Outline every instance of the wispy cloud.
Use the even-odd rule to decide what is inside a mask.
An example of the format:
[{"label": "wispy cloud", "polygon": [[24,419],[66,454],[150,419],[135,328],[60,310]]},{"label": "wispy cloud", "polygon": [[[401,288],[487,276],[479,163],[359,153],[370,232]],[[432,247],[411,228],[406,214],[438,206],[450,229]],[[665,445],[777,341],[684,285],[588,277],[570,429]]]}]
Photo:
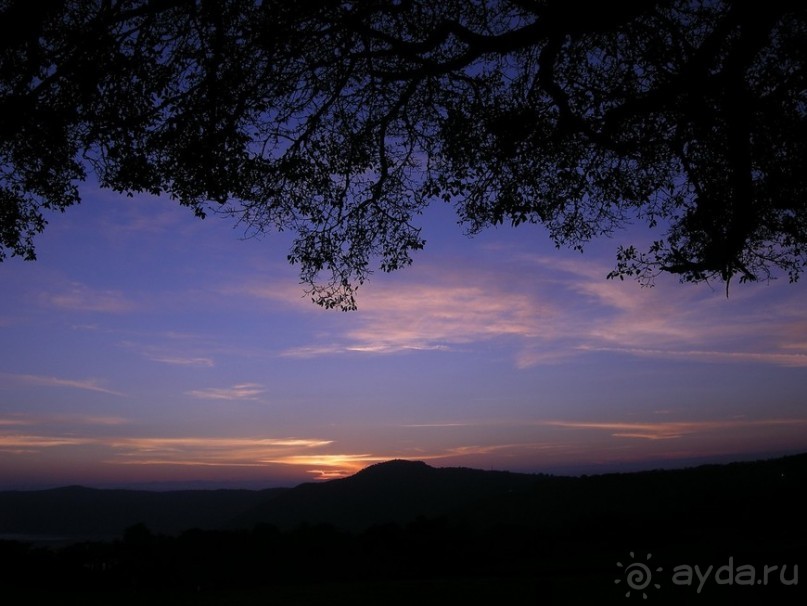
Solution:
[{"label": "wispy cloud", "polygon": [[[105,440],[104,445],[113,451],[113,456],[107,459],[107,463],[119,465],[174,465],[208,467],[240,467],[261,468],[279,464],[306,467],[311,465],[326,466],[335,476],[353,473],[365,465],[360,463],[366,455],[330,455],[312,451],[321,451],[334,445],[332,440],[303,438],[227,438],[185,437],[181,438],[132,438],[120,440]],[[318,474],[318,479],[327,479],[328,473]]]},{"label": "wispy cloud", "polygon": [[380,289],[366,296],[366,309],[362,326],[352,330],[347,335],[352,342],[348,347],[370,351],[387,351],[421,349],[431,350],[503,337],[538,338],[552,332],[551,325],[556,312],[549,304],[523,293],[500,290],[493,292],[486,287],[446,284],[417,284],[405,288],[403,296],[398,289]]},{"label": "wispy cloud", "polygon": [[11,425],[48,425],[95,426],[122,426],[130,423],[131,421],[123,417],[108,415],[92,415],[68,413],[22,413],[4,421],[4,419],[0,419],[0,425],[6,424]]},{"label": "wispy cloud", "polygon": [[[787,303],[799,297],[798,291],[789,290],[782,292],[782,288],[795,288],[787,285],[752,285],[747,290],[735,292],[730,299],[704,286],[682,285],[670,279],[662,280],[656,288],[639,288],[635,283],[603,280],[604,269],[593,263],[567,261],[559,264],[569,278],[567,288],[580,295],[581,303],[587,305],[591,312],[587,315],[575,314],[578,319],[578,330],[571,330],[577,352],[607,351],[643,357],[672,358],[724,363],[757,363],[799,367],[807,364],[807,348],[804,344],[807,333],[807,314],[803,306]],[[778,304],[772,306],[765,301],[779,294]],[[547,260],[535,258],[536,267],[545,267]]]},{"label": "wispy cloud", "polygon": [[93,443],[92,439],[88,438],[55,436],[29,434],[7,434],[5,435],[0,435],[0,450],[22,450],[29,452],[34,449],[51,448],[65,446],[72,446]]},{"label": "wispy cloud", "polygon": [[124,396],[125,394],[111,389],[104,386],[100,380],[92,378],[88,379],[68,379],[50,376],[23,374],[0,373],[0,379],[6,380],[4,382],[48,387],[64,387],[102,393],[119,396]]},{"label": "wispy cloud", "polygon": [[99,442],[117,451],[119,456],[128,458],[128,463],[153,463],[157,460],[167,464],[173,464],[183,459],[208,464],[258,464],[265,463],[267,458],[297,450],[317,449],[331,445],[332,440],[295,438],[245,438],[239,437],[227,438],[205,437],[131,437],[121,438],[99,439]]},{"label": "wispy cloud", "polygon": [[56,421],[66,423],[71,423],[83,425],[106,426],[120,426],[132,423],[129,419],[122,417],[115,416],[91,415],[51,415],[45,418],[50,421]]},{"label": "wispy cloud", "polygon": [[570,421],[541,421],[540,425],[572,429],[593,430],[607,433],[616,438],[625,438],[655,440],[675,439],[690,435],[717,432],[729,432],[738,430],[778,426],[793,427],[807,427],[807,419],[793,418],[775,418],[773,419],[739,419],[673,422],[592,422]]},{"label": "wispy cloud", "polygon": [[[18,455],[35,454],[43,450],[65,447],[92,445],[98,443],[98,438],[78,435],[83,429],[89,426],[95,431],[100,427],[122,426],[128,424],[129,420],[121,417],[92,415],[47,413],[23,413],[0,418],[0,452]],[[25,426],[26,433],[15,433],[14,428]]]},{"label": "wispy cloud", "polygon": [[491,423],[471,422],[436,422],[434,423],[428,423],[406,424],[402,425],[402,427],[411,428],[456,428],[477,427],[489,425]]},{"label": "wispy cloud", "polygon": [[266,461],[267,463],[306,467],[314,467],[305,471],[318,480],[324,480],[335,479],[351,475],[371,464],[389,460],[390,456],[382,456],[365,453],[361,454],[349,454],[342,453],[336,454],[288,455],[274,458]]},{"label": "wispy cloud", "polygon": [[[458,280],[443,280],[439,283],[409,283],[405,285],[378,286],[363,294],[360,310],[352,321],[341,326],[338,333],[321,335],[321,343],[307,344],[286,349],[282,355],[303,358],[349,353],[368,354],[383,354],[424,351],[451,351],[472,343],[497,339],[529,339],[554,334],[553,321],[556,312],[550,304],[520,292],[466,284],[461,276]],[[253,288],[248,291],[253,295],[275,298],[276,292]]]},{"label": "wispy cloud", "polygon": [[362,454],[325,454],[303,455],[288,455],[263,461],[269,463],[278,463],[292,465],[310,465],[333,466],[342,467],[349,466],[361,468],[370,463],[381,462],[389,459],[386,457],[366,453]]},{"label": "wispy cloud", "polygon": [[136,308],[135,304],[124,296],[120,291],[112,290],[98,290],[79,283],[74,282],[60,292],[41,294],[40,299],[45,305],[64,310],[86,312],[117,313],[123,313],[131,311]]},{"label": "wispy cloud", "polygon": [[343,469],[335,468],[337,469],[331,468],[322,469],[316,468],[318,469],[310,469],[306,472],[310,474],[317,480],[324,481],[343,478],[352,474],[352,471]]},{"label": "wispy cloud", "polygon": [[[631,356],[695,360],[718,363],[753,363],[795,367],[807,367],[807,309],[779,296],[775,307],[765,303],[777,286],[756,285],[732,295],[731,300],[703,285],[683,285],[662,279],[656,288],[642,288],[635,283],[605,280],[609,267],[590,261],[514,254],[512,263],[502,268],[458,263],[449,268],[426,268],[399,281],[372,284],[362,292],[359,310],[350,321],[332,325],[318,336],[319,342],[287,348],[282,355],[301,358],[350,353],[372,355],[407,352],[470,350],[484,342],[511,349],[515,364],[521,368],[559,362],[595,352],[612,352]],[[276,300],[277,291],[253,286],[243,290],[251,295]]]},{"label": "wispy cloud", "polygon": [[487,455],[498,451],[507,450],[523,449],[526,445],[522,444],[505,444],[483,445],[474,444],[476,445],[464,445],[449,448],[443,453],[430,458],[447,458],[481,455]]},{"label": "wispy cloud", "polygon": [[706,362],[746,362],[772,364],[788,367],[807,367],[807,353],[765,352],[721,351],[674,349],[623,348],[609,347],[581,346],[580,351],[594,351],[624,353],[640,357],[700,360]]},{"label": "wispy cloud", "polygon": [[154,333],[141,333],[134,335],[134,339],[128,338],[119,342],[119,346],[125,349],[130,350],[151,361],[174,366],[179,366],[205,368],[211,368],[215,366],[215,359],[209,354],[211,349],[209,338],[199,335],[171,332],[156,332]]},{"label": "wispy cloud", "polygon": [[[651,439],[666,439],[682,437],[688,435],[719,431],[728,432],[739,430],[768,427],[798,427],[807,426],[807,418],[792,417],[752,419],[741,417],[727,419],[668,421],[587,421],[558,419],[510,421],[504,420],[461,421],[402,425],[401,427],[416,429],[428,429],[461,430],[477,428],[495,428],[509,430],[520,428],[555,428],[600,431],[615,437],[631,437]],[[671,411],[661,410],[655,413],[661,416],[667,416]]]},{"label": "wispy cloud", "polygon": [[339,354],[348,351],[344,344],[333,343],[329,345],[317,345],[294,347],[287,349],[281,353],[282,356],[296,358],[312,358],[327,355]]},{"label": "wispy cloud", "polygon": [[162,356],[156,355],[150,358],[151,360],[162,363],[171,365],[195,367],[201,367],[210,368],[215,366],[214,360],[212,358],[204,357],[192,357]]},{"label": "wispy cloud", "polygon": [[262,385],[255,383],[244,383],[225,388],[207,388],[189,391],[185,394],[201,399],[224,400],[254,400],[266,391]]},{"label": "wispy cloud", "polygon": [[[85,435],[75,435],[75,431],[68,435],[54,434],[38,428],[37,432],[16,433],[10,432],[0,434],[0,450],[22,449],[29,453],[45,448],[84,445],[108,452],[108,463],[135,465],[221,465],[261,466],[274,458],[324,448],[333,444],[332,440],[293,437],[269,438],[236,437],[228,438],[202,436],[182,437],[159,437],[113,436]],[[104,419],[94,419],[104,425]]]},{"label": "wispy cloud", "polygon": [[11,426],[26,425],[30,422],[22,418],[14,417],[8,418],[0,417],[0,426]]}]

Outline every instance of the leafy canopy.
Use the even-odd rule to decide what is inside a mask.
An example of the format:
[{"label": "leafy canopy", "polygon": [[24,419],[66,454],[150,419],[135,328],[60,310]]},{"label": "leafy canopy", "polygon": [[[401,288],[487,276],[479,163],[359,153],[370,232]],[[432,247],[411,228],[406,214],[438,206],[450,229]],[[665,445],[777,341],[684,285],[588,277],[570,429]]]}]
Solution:
[{"label": "leafy canopy", "polygon": [[795,280],[804,267],[807,236],[807,9],[802,3],[689,0],[595,3],[566,0],[385,0],[304,2],[237,0],[0,0],[0,253],[34,258],[33,237],[45,227],[45,209],[62,210],[80,201],[77,185],[91,169],[103,186],[121,192],[166,193],[202,216],[210,212],[229,213],[255,233],[288,229],[297,236],[289,254],[317,304],[353,308],[355,289],[376,266],[387,272],[411,263],[411,253],[425,245],[414,220],[427,203],[443,200],[452,204],[470,233],[501,223],[545,225],[556,244],[575,247],[638,220],[658,229],[660,236],[647,250],[620,247],[611,277],[636,276],[647,282],[660,272],[678,273],[684,281],[766,278],[778,267]]}]

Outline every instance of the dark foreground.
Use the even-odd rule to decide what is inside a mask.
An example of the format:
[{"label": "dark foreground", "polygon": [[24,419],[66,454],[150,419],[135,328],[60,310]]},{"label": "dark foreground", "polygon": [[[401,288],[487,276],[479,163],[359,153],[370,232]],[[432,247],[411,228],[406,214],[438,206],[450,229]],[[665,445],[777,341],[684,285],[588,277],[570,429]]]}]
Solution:
[{"label": "dark foreground", "polygon": [[[807,458],[802,456],[764,462],[699,468],[693,470],[571,478],[538,477],[528,485],[479,498],[446,512],[421,514],[408,521],[376,522],[360,530],[321,521],[282,526],[260,521],[247,528],[193,529],[173,534],[157,533],[142,524],[131,525],[118,539],[81,541],[62,546],[0,541],[0,575],[5,603],[61,603],[66,598],[86,604],[229,604],[233,605],[308,604],[679,604],[804,604],[807,567],[807,526],[804,515],[807,489]],[[337,484],[339,498],[319,488],[301,492],[309,499],[319,498],[331,511],[346,499],[365,503],[390,475],[413,496],[436,470],[380,468],[359,482]],[[441,485],[451,484],[443,473]]]}]

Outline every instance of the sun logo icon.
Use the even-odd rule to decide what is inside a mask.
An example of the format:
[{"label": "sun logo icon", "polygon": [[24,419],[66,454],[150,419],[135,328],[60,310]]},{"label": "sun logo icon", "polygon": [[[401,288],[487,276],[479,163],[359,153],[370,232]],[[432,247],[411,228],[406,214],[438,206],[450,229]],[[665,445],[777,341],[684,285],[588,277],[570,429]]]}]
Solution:
[{"label": "sun logo icon", "polygon": [[[633,561],[626,566],[617,561],[617,566],[624,569],[624,579],[628,588],[625,597],[630,598],[632,591],[641,592],[643,599],[647,599],[649,597],[645,591],[651,584],[652,580],[652,572],[647,563],[636,560],[634,552],[629,552],[630,556]],[[653,554],[648,553],[646,557],[646,562],[649,562]],[[623,578],[618,578],[614,581],[617,585],[622,582]],[[653,587],[660,590],[660,584],[653,582]],[[664,569],[658,566],[654,572],[660,572]]]}]

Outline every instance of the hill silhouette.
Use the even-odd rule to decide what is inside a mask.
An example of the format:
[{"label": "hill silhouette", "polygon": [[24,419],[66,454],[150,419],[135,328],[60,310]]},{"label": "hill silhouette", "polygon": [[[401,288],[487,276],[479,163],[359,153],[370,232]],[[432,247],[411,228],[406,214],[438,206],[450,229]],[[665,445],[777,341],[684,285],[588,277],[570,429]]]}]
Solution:
[{"label": "hill silhouette", "polygon": [[310,483],[303,484],[259,505],[239,516],[232,522],[236,526],[251,526],[257,523],[270,523],[281,528],[293,527],[302,523],[317,524],[329,524],[342,529],[360,531],[370,526],[388,523],[406,523],[420,516],[429,517],[446,514],[484,499],[530,488],[543,476],[497,471],[487,471],[465,468],[434,468],[421,461],[394,460],[373,465],[349,477],[318,484]]}]

